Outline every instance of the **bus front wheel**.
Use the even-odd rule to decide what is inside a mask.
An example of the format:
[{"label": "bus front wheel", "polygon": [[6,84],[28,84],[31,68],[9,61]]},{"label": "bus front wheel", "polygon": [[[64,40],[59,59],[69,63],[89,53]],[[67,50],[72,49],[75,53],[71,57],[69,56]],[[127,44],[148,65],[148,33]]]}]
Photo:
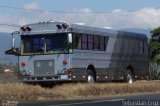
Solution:
[{"label": "bus front wheel", "polygon": [[94,83],[95,81],[95,77],[93,72],[91,71],[93,70],[87,70],[87,82],[90,83]]}]

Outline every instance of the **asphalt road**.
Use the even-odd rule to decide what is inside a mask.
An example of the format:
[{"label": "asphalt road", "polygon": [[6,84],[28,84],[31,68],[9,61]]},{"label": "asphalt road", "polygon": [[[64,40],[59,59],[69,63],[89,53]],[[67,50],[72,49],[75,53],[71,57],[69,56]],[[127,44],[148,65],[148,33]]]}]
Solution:
[{"label": "asphalt road", "polygon": [[102,97],[92,98],[84,99],[68,100],[58,100],[42,101],[38,101],[26,103],[18,103],[18,105],[16,106],[160,106],[160,93],[156,93],[152,94],[141,94],[135,95],[123,96],[107,97]]}]

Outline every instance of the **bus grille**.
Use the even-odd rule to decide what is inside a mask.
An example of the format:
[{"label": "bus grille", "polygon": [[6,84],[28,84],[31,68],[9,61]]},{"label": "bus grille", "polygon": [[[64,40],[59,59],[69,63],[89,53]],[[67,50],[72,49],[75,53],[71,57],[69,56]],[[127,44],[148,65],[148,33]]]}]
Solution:
[{"label": "bus grille", "polygon": [[41,76],[48,76],[56,74],[55,73],[55,67],[54,60],[35,60],[34,63],[34,75]]}]

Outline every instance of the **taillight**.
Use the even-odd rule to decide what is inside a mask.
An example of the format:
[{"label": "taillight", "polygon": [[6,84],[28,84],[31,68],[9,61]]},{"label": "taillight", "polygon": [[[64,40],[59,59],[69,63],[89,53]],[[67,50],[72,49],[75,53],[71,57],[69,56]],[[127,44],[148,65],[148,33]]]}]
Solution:
[{"label": "taillight", "polygon": [[20,30],[22,30],[24,33],[26,30],[26,28],[25,27],[21,27]]},{"label": "taillight", "polygon": [[26,63],[25,62],[21,62],[21,66],[24,67],[26,66]]},{"label": "taillight", "polygon": [[65,30],[66,29],[70,26],[66,23],[63,23],[62,26]]},{"label": "taillight", "polygon": [[63,60],[63,64],[65,65],[68,64],[67,60]]},{"label": "taillight", "polygon": [[28,31],[29,31],[33,30],[29,27],[26,27],[27,32]]},{"label": "taillight", "polygon": [[19,77],[23,76],[23,74],[24,73],[20,72],[18,74]]},{"label": "taillight", "polygon": [[61,30],[62,26],[58,24],[56,25],[59,30],[60,28]]},{"label": "taillight", "polygon": [[29,31],[33,30],[31,28],[27,26],[28,27],[21,27],[20,30],[24,32],[27,31],[31,32]]}]

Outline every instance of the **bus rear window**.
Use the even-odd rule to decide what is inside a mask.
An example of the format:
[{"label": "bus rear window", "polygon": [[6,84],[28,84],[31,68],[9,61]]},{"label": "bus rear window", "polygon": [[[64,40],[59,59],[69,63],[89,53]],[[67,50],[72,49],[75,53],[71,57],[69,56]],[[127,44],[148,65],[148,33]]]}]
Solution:
[{"label": "bus rear window", "polygon": [[26,36],[22,36],[23,48],[22,48],[23,53],[42,53],[47,52],[45,53],[49,52],[47,53],[53,52],[51,53],[58,52],[67,52],[68,50],[68,42],[67,35],[66,33],[62,34],[64,33],[60,33],[58,34],[54,34],[38,35]]}]

